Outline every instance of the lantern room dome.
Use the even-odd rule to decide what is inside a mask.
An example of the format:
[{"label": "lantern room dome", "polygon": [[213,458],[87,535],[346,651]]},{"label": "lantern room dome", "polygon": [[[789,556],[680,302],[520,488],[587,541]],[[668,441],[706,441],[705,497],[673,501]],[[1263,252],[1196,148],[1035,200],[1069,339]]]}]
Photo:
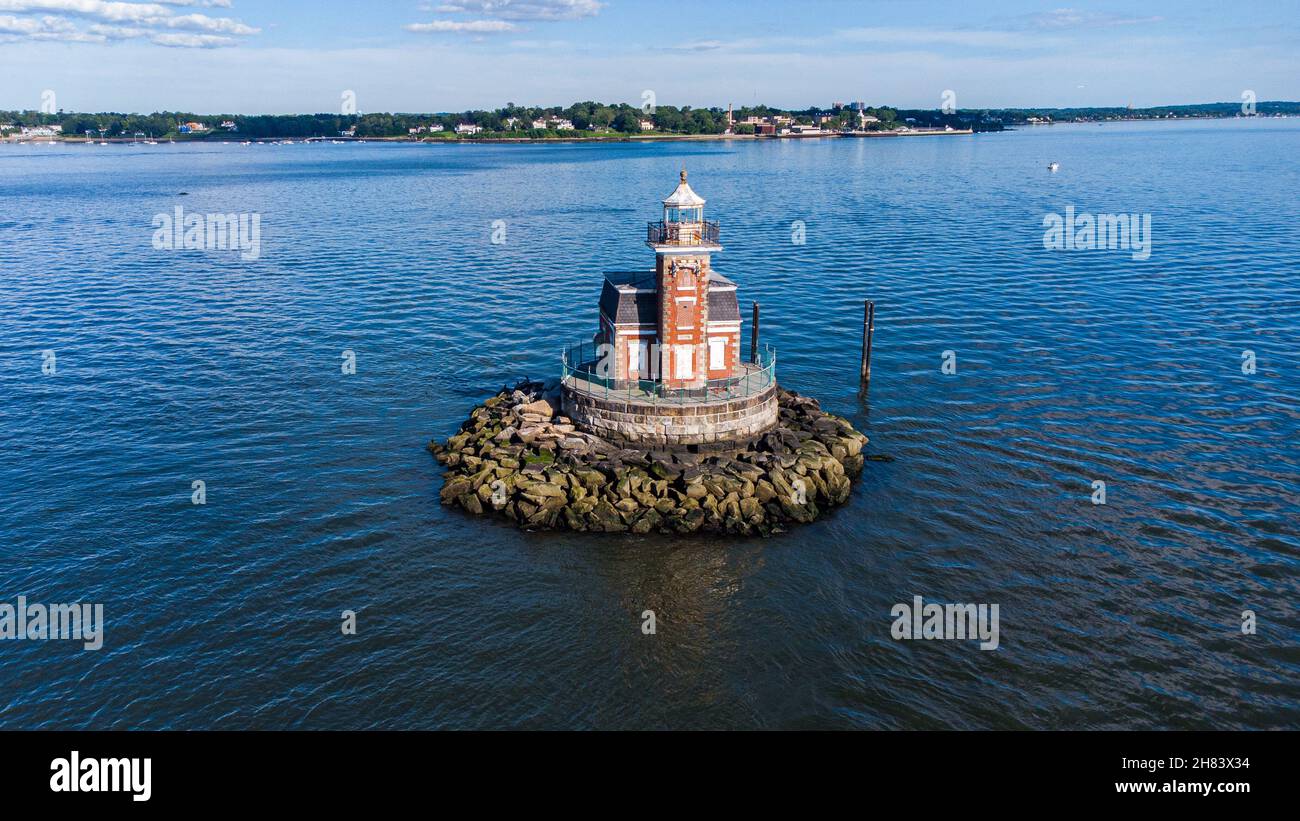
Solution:
[{"label": "lantern room dome", "polygon": [[693,191],[687,182],[687,174],[684,168],[681,172],[679,184],[669,197],[662,201],[665,208],[695,208],[705,205],[705,200]]}]

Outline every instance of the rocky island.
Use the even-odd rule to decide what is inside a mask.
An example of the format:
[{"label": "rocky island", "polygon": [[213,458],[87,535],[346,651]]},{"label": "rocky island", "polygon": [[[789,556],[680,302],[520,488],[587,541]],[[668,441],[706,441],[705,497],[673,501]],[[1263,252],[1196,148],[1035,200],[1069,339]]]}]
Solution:
[{"label": "rocky island", "polygon": [[758,345],[758,308],[755,304],[748,361],[741,358],[742,324],[735,282],[713,268],[711,254],[721,251],[719,223],[703,219],[705,200],[693,191],[683,168],[678,186],[663,202],[663,219],[647,224],[646,243],[657,255],[654,270],[606,272],[599,303],[599,329],[591,339],[564,348],[562,378],[543,383],[525,382],[485,400],[445,443],[432,442],[429,449],[449,468],[440,498],[475,514],[498,510],[522,527],[578,530],[767,535],[789,522],[808,522],[849,497],[852,478],[861,471],[866,438],[844,419],[822,411],[817,401],[777,386],[775,350]]},{"label": "rocky island", "polygon": [[768,535],[793,522],[811,522],[823,512],[848,500],[852,480],[863,470],[865,437],[843,418],[822,411],[817,400],[777,388],[778,424],[739,449],[700,454],[680,448],[644,448],[583,432],[556,410],[559,383],[527,382],[495,394],[473,410],[455,435],[428,448],[447,469],[440,499],[474,514],[497,513],[523,528],[607,532],[722,533],[742,535]]}]

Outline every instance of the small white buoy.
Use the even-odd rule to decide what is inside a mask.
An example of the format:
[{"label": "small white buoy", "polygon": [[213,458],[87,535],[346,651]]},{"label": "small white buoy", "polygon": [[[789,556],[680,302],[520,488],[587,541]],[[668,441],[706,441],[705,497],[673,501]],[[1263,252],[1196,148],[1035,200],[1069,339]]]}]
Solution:
[{"label": "small white buoy", "polygon": [[1056,172],[1059,168],[1059,162],[1050,162],[1047,167],[1050,172]]}]

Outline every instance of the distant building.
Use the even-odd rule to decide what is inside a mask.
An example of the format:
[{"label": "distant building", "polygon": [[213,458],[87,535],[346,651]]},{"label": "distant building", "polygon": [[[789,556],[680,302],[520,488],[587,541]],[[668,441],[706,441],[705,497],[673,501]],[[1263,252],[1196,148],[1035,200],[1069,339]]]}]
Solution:
[{"label": "distant building", "polygon": [[355,137],[355,126],[353,127],[339,132],[340,136],[345,137]]},{"label": "distant building", "polygon": [[232,132],[237,130],[237,124],[233,121],[224,121],[220,123],[220,128]]},{"label": "distant building", "polygon": [[539,118],[532,121],[531,126],[534,129],[545,129],[547,126],[547,122],[544,118]]},{"label": "distant building", "polygon": [[557,119],[552,121],[551,127],[558,131],[563,131],[574,130],[575,128],[572,122],[567,119]]},{"label": "distant building", "polygon": [[179,133],[185,134],[192,133],[201,133],[208,130],[208,126],[202,123],[196,122],[188,122],[186,123],[181,123],[179,127]]},{"label": "distant building", "polygon": [[459,135],[473,135],[479,133],[483,130],[480,126],[466,123],[460,123],[455,126],[455,133]]},{"label": "distant building", "polygon": [[645,131],[651,131],[655,129],[655,126],[652,120],[640,119],[639,124],[640,130]]}]

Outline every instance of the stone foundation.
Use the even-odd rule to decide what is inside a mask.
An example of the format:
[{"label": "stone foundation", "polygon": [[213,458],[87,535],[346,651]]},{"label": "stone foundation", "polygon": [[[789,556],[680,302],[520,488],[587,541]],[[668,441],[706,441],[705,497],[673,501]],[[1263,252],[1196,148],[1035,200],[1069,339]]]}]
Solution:
[{"label": "stone foundation", "polygon": [[585,432],[613,441],[671,447],[706,445],[711,449],[754,440],[777,424],[779,411],[776,384],[749,396],[724,401],[692,402],[684,404],[636,402],[624,398],[606,398],[565,385],[561,389],[562,413]]},{"label": "stone foundation", "polygon": [[578,429],[569,417],[555,413],[553,403],[559,400],[558,385],[523,383],[485,400],[446,442],[431,441],[429,449],[446,468],[440,500],[475,515],[498,514],[526,529],[679,534],[703,532],[766,536],[797,522],[809,522],[848,499],[852,480],[864,468],[866,439],[847,420],[822,411],[816,400],[777,388],[774,398],[778,416],[774,427],[727,453],[698,453],[705,445],[682,447],[622,445]]}]

